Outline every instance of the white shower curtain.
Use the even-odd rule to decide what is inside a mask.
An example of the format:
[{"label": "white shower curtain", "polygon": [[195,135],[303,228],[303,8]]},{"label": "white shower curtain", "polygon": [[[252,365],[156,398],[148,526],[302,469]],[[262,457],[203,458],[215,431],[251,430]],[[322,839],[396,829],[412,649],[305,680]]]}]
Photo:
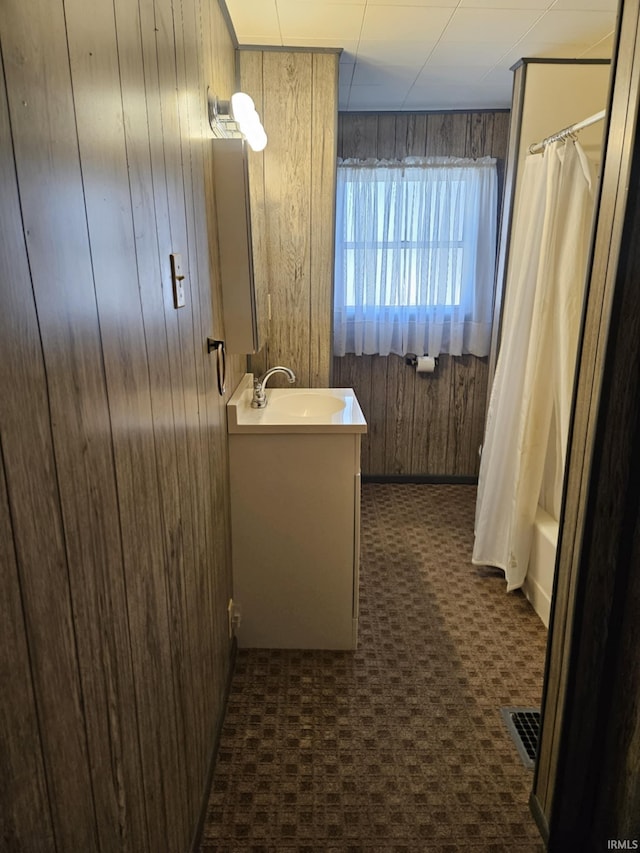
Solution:
[{"label": "white shower curtain", "polygon": [[[581,316],[593,210],[593,169],[579,144],[573,140],[549,145],[542,155],[529,155],[525,161],[519,204],[512,233],[501,346],[489,404],[478,486],[473,564],[497,566],[505,572],[508,591],[520,587],[526,577],[534,521],[546,465],[554,472],[553,505],[558,510],[563,475],[578,337]],[[548,450],[555,455],[554,465],[549,466]],[[550,435],[556,446],[549,449]]]}]

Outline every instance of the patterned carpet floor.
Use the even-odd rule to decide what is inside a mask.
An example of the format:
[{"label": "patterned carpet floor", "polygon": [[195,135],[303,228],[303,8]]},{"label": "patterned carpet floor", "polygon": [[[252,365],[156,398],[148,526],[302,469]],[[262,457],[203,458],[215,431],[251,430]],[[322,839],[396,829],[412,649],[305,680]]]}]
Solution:
[{"label": "patterned carpet floor", "polygon": [[506,594],[503,575],[471,566],[475,490],[474,486],[367,484],[363,484],[359,648],[356,652],[239,650],[220,744],[200,850],[204,853],[287,853],[426,853],[430,851],[540,851],[544,848],[527,806],[533,772],[524,767],[501,717],[502,706],[540,706],[547,631],[521,593]]}]

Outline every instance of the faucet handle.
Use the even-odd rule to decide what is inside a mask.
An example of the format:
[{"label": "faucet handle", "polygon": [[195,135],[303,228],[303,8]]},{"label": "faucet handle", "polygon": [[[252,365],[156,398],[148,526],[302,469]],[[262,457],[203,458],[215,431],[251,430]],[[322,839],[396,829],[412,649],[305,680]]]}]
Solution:
[{"label": "faucet handle", "polygon": [[254,408],[264,408],[266,404],[266,395],[261,380],[258,378],[254,378],[253,385],[253,394],[251,402],[251,406]]}]

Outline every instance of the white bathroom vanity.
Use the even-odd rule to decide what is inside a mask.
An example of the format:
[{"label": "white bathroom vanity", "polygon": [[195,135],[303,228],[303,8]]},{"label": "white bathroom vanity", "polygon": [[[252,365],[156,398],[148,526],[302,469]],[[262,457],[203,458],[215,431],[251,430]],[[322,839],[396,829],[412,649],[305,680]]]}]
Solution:
[{"label": "white bathroom vanity", "polygon": [[353,389],[268,389],[265,409],[251,408],[253,374],[246,374],[227,406],[230,459],[233,583],[234,604],[238,618],[237,637],[240,647],[320,649],[354,649],[357,644],[360,503],[360,440],[367,426]]}]

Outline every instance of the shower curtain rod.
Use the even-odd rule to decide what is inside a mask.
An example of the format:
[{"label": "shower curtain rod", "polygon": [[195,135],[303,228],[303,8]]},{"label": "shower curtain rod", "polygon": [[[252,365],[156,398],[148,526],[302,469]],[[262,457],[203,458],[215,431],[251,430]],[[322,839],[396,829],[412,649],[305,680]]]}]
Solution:
[{"label": "shower curtain rod", "polygon": [[583,129],[603,119],[604,119],[606,110],[603,110],[581,121],[569,126],[546,138],[540,142],[531,144],[529,148],[529,153],[534,154],[542,152],[546,146],[558,140],[562,140]]}]

